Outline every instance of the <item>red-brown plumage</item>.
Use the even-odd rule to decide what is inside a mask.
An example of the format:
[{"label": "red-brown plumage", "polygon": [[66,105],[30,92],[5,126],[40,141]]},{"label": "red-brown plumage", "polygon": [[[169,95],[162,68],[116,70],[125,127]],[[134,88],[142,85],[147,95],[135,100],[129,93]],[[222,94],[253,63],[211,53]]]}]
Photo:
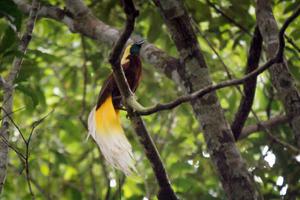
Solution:
[{"label": "red-brown plumage", "polygon": [[[141,79],[142,68],[141,61],[138,55],[130,55],[128,56],[129,60],[130,61],[122,65],[125,75],[131,90],[135,92],[138,86]],[[105,81],[103,85],[99,94],[96,109],[98,109],[103,103],[107,98],[111,94],[113,99],[113,104],[116,109],[121,107],[122,103],[122,99],[120,93],[120,92],[114,79],[113,74],[110,74],[108,78]]]}]

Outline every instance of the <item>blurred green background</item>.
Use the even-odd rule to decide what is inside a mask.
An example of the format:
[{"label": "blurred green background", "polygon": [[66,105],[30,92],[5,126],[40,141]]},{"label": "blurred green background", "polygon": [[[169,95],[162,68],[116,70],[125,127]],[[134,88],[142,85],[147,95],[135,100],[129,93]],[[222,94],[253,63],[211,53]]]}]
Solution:
[{"label": "blurred green background", "polygon": [[[91,139],[85,140],[87,133],[84,124],[91,109],[96,102],[102,83],[111,71],[108,59],[111,47],[69,31],[63,24],[49,19],[39,19],[36,24],[34,34],[17,80],[14,101],[14,120],[25,136],[29,135],[34,122],[49,114],[47,118],[35,129],[30,146],[30,167],[33,189],[37,199],[117,199],[140,200],[155,199],[158,187],[150,165],[126,117],[126,113],[122,112],[122,122],[133,147],[139,175],[126,177],[106,164],[97,147]],[[203,136],[191,108],[187,103],[173,110],[166,111],[143,117],[148,129],[156,144],[176,192],[181,199],[195,200],[200,199],[226,199],[217,175],[207,152]],[[223,65],[207,43],[207,39],[218,53],[228,67],[233,77],[241,77],[244,73],[251,37],[255,24],[255,2],[250,0],[234,0],[212,1],[216,6],[242,26],[244,30],[231,23],[221,15],[204,0],[184,0],[195,26],[200,30],[198,39],[209,68],[214,83],[229,79]],[[265,199],[279,199],[289,190],[300,191],[300,156],[296,156],[280,145],[271,141],[264,132],[258,132],[236,143]],[[0,0],[0,76],[6,76],[17,52],[18,38],[17,32],[24,31],[26,18],[10,0]],[[134,32],[173,56],[177,56],[177,52],[160,15],[151,1],[143,0],[134,1],[140,12]],[[144,62],[142,83],[135,94],[143,105],[152,105],[158,102],[167,102],[182,94],[180,89],[152,66]],[[283,113],[283,109],[273,89],[269,74],[264,72],[259,78],[253,108],[261,121]],[[28,190],[23,166],[15,152],[11,150],[9,154],[9,165],[7,178],[1,199],[5,200],[32,199]],[[86,4],[100,20],[118,29],[124,27],[125,17],[118,0],[101,0],[97,1],[85,0]],[[227,119],[231,122],[237,109],[241,96],[235,87],[231,87],[217,91],[219,98]],[[299,0],[275,0],[273,12],[280,27],[300,2]],[[291,71],[299,84],[300,78],[300,54],[287,42],[285,54]],[[285,142],[294,143],[290,129],[286,124],[270,131]],[[300,17],[288,29],[286,33],[300,47]],[[25,152],[25,145],[17,129],[13,128],[10,140],[12,145]],[[59,0],[42,0],[43,4],[51,4],[63,8],[64,4]],[[246,125],[258,123],[251,113]],[[84,82],[84,69],[87,69],[86,84]],[[264,53],[260,63],[267,61]],[[13,17],[8,19],[3,13]],[[1,91],[0,98],[4,99]]]}]

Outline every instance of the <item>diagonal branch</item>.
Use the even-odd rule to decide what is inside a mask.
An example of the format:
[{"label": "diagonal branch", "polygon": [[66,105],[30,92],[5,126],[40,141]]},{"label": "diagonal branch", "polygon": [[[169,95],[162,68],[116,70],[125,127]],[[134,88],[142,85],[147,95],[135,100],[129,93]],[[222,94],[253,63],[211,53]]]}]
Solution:
[{"label": "diagonal branch", "polygon": [[[243,83],[244,92],[242,92],[242,97],[239,106],[238,110],[235,115],[235,117],[231,125],[231,128],[235,138],[235,140],[238,140],[239,136],[251,110],[254,99],[255,93],[256,88],[257,76],[253,76],[255,77],[251,78]],[[254,35],[253,35],[250,48],[247,63],[246,74],[251,72],[256,69],[259,65],[260,55],[261,55],[262,43],[262,39],[261,35],[257,26],[255,28]]]},{"label": "diagonal branch", "polygon": [[204,96],[205,95],[216,90],[231,86],[242,84],[252,78],[257,76],[272,66],[274,64],[283,62],[283,54],[285,45],[284,38],[284,34],[287,28],[300,14],[300,8],[290,16],[285,22],[280,30],[279,35],[279,46],[276,56],[271,59],[263,65],[254,70],[246,75],[242,78],[238,79],[233,79],[228,81],[224,81],[220,83],[214,85],[210,85],[204,88],[194,92],[188,95],[184,95],[168,103],[160,104],[155,105],[147,108],[140,108],[136,107],[135,109],[138,114],[143,115],[149,115],[159,111],[172,109],[178,106],[183,103],[185,103]]},{"label": "diagonal branch", "polygon": [[245,33],[250,36],[252,35],[250,31],[245,27],[239,23],[234,20],[233,18],[228,15],[221,9],[209,0],[206,0],[207,4],[211,7],[218,13],[222,16],[228,21],[237,27]]},{"label": "diagonal branch", "polygon": [[[95,17],[87,7],[80,1],[73,1],[76,2],[76,6],[80,11],[71,14],[72,10],[68,7],[69,11],[63,10],[58,7],[49,5],[42,5],[38,13],[38,16],[41,17],[49,18],[64,24],[68,27],[70,31],[78,33],[100,42],[109,45],[111,48],[117,40],[121,34],[119,30],[106,24]],[[168,55],[168,54],[151,43],[145,42],[141,51],[141,55],[144,60],[152,65],[157,69],[165,73],[168,78],[171,78],[176,81],[177,77],[175,71],[180,65],[180,60]],[[23,13],[28,14],[31,7],[26,0],[13,0],[17,5],[18,7]],[[132,34],[128,41],[129,42],[137,41],[141,40],[141,36]],[[82,15],[78,15],[79,12]]]}]

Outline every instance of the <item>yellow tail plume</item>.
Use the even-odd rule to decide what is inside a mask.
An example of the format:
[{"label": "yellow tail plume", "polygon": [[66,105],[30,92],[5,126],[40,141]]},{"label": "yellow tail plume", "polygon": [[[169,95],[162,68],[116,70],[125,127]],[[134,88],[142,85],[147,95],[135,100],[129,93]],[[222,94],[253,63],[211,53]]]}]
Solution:
[{"label": "yellow tail plume", "polygon": [[116,168],[121,170],[127,175],[131,175],[132,171],[136,171],[133,160],[132,148],[125,135],[122,127],[120,122],[118,110],[115,110],[112,102],[112,98],[113,97],[109,96],[100,107],[96,110],[95,106],[90,113],[88,120],[89,135],[91,135],[98,145],[107,162]]}]

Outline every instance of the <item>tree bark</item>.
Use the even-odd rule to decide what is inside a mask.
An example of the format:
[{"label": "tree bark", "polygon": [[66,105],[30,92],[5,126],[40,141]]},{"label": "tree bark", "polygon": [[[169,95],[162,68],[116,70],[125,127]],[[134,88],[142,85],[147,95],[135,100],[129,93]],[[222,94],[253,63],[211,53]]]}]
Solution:
[{"label": "tree bark", "polygon": [[[80,15],[74,16],[69,15],[70,13],[57,7],[53,6],[42,6],[39,11],[38,14],[39,17],[44,17],[49,18],[55,20],[64,24],[68,27],[70,31],[74,32],[79,33],[92,39],[96,40],[101,43],[107,44],[111,48],[120,36],[120,31],[117,29],[106,24],[100,20],[95,17],[87,7],[83,4],[77,4],[78,9],[81,10]],[[152,65],[157,69],[161,71],[170,78],[176,78],[175,71],[180,65],[179,60],[169,55],[151,43],[145,42],[141,50],[141,57],[147,62]],[[28,14],[30,10],[31,6],[22,0],[13,0],[17,5],[18,7],[23,13]],[[128,42],[139,41],[142,39],[140,35],[132,35],[128,41]]]},{"label": "tree bark", "polygon": [[32,33],[39,6],[38,0],[33,0],[32,5],[30,9],[30,15],[27,24],[26,31],[22,37],[19,46],[18,50],[23,54],[22,56],[16,56],[13,61],[12,68],[10,71],[3,84],[4,95],[3,100],[3,106],[1,109],[3,110],[2,115],[2,125],[0,131],[0,194],[2,191],[5,180],[7,172],[8,158],[8,145],[9,141],[10,121],[9,119],[13,112],[13,104],[14,86],[14,82],[21,68],[23,59],[23,55],[25,54],[30,41],[32,37]]},{"label": "tree bark", "polygon": [[[291,119],[290,124],[296,141],[296,145],[300,148],[300,97],[299,92],[295,86],[295,82],[291,74],[288,69],[287,61],[273,65],[269,70],[271,77],[271,81],[273,85],[277,91],[277,94],[283,105],[287,116],[295,116]],[[257,0],[256,14],[257,18],[258,25],[264,41],[266,48],[267,57],[270,58],[274,57],[276,55],[279,43],[278,36],[279,33],[276,21],[273,15],[272,11],[271,0]]]},{"label": "tree bark", "polygon": [[[241,156],[235,144],[232,132],[224,117],[223,111],[221,107],[215,92],[213,92],[191,102],[195,114],[202,127],[208,149],[216,169],[220,177],[224,189],[228,199],[241,200],[249,200],[258,199],[258,193],[255,188],[251,174],[247,170],[246,165]],[[212,84],[208,69],[198,43],[195,33],[191,24],[190,19],[181,1],[177,0],[153,0],[162,15],[174,42],[180,54],[181,67],[176,69],[179,76],[179,84],[184,87],[187,93],[191,93]]]}]

